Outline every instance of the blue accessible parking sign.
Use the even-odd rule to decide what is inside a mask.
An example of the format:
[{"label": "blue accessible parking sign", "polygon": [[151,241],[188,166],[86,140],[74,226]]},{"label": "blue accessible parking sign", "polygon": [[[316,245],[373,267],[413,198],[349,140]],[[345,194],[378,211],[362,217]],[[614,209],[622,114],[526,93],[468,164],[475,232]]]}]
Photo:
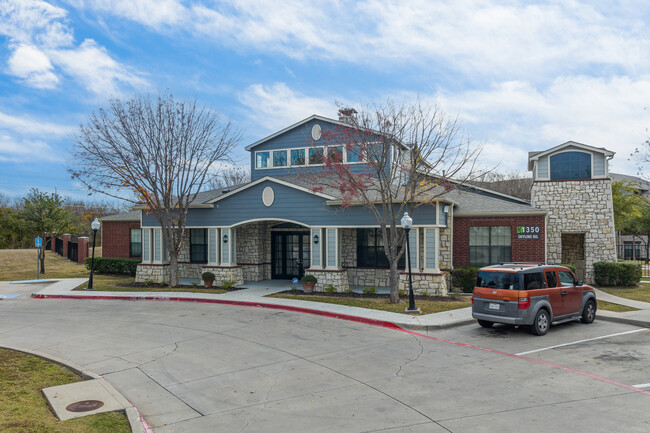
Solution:
[{"label": "blue accessible parking sign", "polygon": [[35,240],[35,247],[39,248],[42,247],[42,238],[38,237],[36,237]]}]

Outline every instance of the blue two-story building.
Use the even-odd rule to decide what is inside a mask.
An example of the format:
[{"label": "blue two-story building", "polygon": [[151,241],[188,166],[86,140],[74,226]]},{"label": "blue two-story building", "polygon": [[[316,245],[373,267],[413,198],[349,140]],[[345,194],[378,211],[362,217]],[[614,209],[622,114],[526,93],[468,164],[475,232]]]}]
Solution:
[{"label": "blue two-story building", "polygon": [[[189,210],[183,247],[179,257],[179,278],[198,279],[203,271],[212,271],[219,281],[233,281],[240,286],[248,282],[275,279],[288,280],[308,273],[318,277],[317,290],[332,284],[340,292],[353,288],[388,287],[388,263],[383,250],[383,241],[377,220],[367,208],[361,205],[344,206],[344,198],[337,188],[320,184],[324,174],[323,156],[336,153],[340,161],[360,174],[369,168],[354,145],[329,145],[324,137],[335,128],[350,126],[344,122],[314,115],[245,147],[251,160],[251,182],[237,187],[201,192]],[[459,187],[413,210],[413,227],[410,233],[411,261],[415,291],[446,295],[449,272],[454,265],[513,260],[545,261],[545,211],[531,206],[528,201],[474,187]],[[152,215],[140,212],[141,263],[138,267],[137,281],[169,281],[168,258],[159,224]],[[518,227],[524,225],[538,231],[536,236],[525,240],[517,236]],[[400,287],[406,287],[407,274],[403,271],[400,276]],[[454,221],[458,221],[461,232],[454,229]],[[404,270],[404,259],[399,266]]]}]

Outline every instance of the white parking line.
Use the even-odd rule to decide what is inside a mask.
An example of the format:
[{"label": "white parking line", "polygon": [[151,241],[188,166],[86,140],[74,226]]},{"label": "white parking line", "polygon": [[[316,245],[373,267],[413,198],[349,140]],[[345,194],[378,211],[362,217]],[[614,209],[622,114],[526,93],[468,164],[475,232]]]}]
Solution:
[{"label": "white parking line", "polygon": [[638,388],[646,388],[650,387],[650,383],[645,383],[647,384],[641,384],[633,385],[633,387]]},{"label": "white parking line", "polygon": [[623,335],[644,331],[648,330],[645,328],[640,328],[634,330],[618,333],[587,339],[561,344],[539,349],[518,353],[515,355],[521,356],[529,354],[543,351],[561,347],[577,344],[590,341]]}]

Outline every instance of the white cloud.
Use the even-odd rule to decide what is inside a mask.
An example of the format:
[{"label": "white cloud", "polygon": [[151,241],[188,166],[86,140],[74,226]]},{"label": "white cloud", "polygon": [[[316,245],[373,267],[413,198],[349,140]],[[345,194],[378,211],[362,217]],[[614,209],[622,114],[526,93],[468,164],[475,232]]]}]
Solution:
[{"label": "white cloud", "polygon": [[454,94],[446,91],[439,96],[443,106],[447,111],[458,112],[475,139],[489,139],[493,150],[484,152],[483,157],[491,163],[502,161],[510,169],[525,169],[524,163],[518,161],[518,166],[512,166],[509,160],[521,161],[521,156],[515,156],[517,149],[524,151],[543,150],[570,140],[615,151],[616,155],[611,164],[611,170],[631,174],[636,174],[635,165],[628,160],[629,154],[646,139],[647,129],[650,125],[650,113],[647,109],[647,96],[650,92],[650,75],[633,80],[627,77],[597,78],[582,76],[557,77],[549,86],[537,86],[524,82],[504,82],[483,91],[470,91]]},{"label": "white cloud", "polygon": [[245,0],[198,3],[187,6],[179,0],[152,1],[106,0],[87,0],[82,4],[87,8],[125,18],[159,30],[173,29],[200,35],[224,46],[278,53],[294,58],[335,59],[364,64],[383,69],[390,68],[394,62],[413,62],[425,65],[435,74],[439,64],[478,77],[507,76],[511,79],[528,79],[533,75],[542,77],[549,72],[564,73],[588,66],[592,68],[614,68],[633,73],[640,67],[647,68],[650,62],[646,54],[650,48],[650,38],[642,17],[648,13],[648,6],[640,4],[627,8],[623,5],[597,4],[576,1],[533,4],[523,0],[506,3],[486,0],[458,0],[454,2],[423,0],[408,1],[392,0],[339,1],[313,0],[261,1]]},{"label": "white cloud", "polygon": [[67,11],[40,0],[0,0],[0,34],[8,37],[10,53],[7,72],[12,75],[21,79],[24,84],[36,88],[51,89],[60,84],[62,76],[75,78],[87,89],[97,95],[107,96],[118,94],[123,86],[137,87],[144,86],[147,82],[139,74],[122,65],[109,54],[106,49],[92,40],[86,40],[79,45],[75,44],[73,32],[68,24]]},{"label": "white cloud", "polygon": [[13,162],[23,162],[29,160],[50,161],[63,162],[64,160],[60,153],[55,151],[49,144],[42,140],[28,140],[24,139],[16,140],[11,136],[2,134],[0,137],[0,161]]},{"label": "white cloud", "polygon": [[24,116],[15,116],[1,112],[0,113],[0,130],[10,130],[21,135],[45,137],[54,135],[59,136],[68,135],[74,132],[75,128],[71,126],[57,124],[31,118]]},{"label": "white cloud", "polygon": [[313,114],[317,114],[335,118],[338,110],[333,98],[320,98],[301,94],[292,90],[284,83],[275,83],[269,87],[261,84],[255,84],[248,87],[239,97],[240,101],[249,109],[251,118],[263,129],[270,131],[282,129]]},{"label": "white cloud", "polygon": [[53,67],[48,57],[36,47],[29,45],[20,45],[13,52],[8,62],[9,69],[9,73],[13,75],[22,78],[30,87],[49,89],[56,87],[59,80],[53,71]]},{"label": "white cloud", "polygon": [[51,59],[64,71],[70,76],[74,77],[89,90],[98,95],[114,95],[119,93],[122,83],[134,87],[146,86],[146,81],[137,74],[114,60],[105,49],[92,40],[86,39],[79,47],[72,49],[54,50],[50,52]]}]

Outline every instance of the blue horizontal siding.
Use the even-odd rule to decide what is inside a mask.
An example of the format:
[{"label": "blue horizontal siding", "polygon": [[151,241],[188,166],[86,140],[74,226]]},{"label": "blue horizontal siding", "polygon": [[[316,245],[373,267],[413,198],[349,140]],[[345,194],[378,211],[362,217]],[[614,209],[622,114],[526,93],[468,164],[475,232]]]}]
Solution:
[{"label": "blue horizontal siding", "polygon": [[[216,202],[214,208],[204,209],[189,209],[186,226],[197,227],[222,226],[231,226],[254,219],[287,219],[309,226],[368,226],[377,225],[376,218],[363,206],[353,206],[343,209],[338,206],[328,206],[325,199],[310,193],[302,191],[270,181],[265,181],[238,193]],[[424,205],[414,210],[412,217],[415,225],[436,225],[436,205]],[[272,187],[275,194],[274,202],[269,208],[262,203],[262,191],[268,186]],[[143,211],[142,221],[143,227],[160,226],[152,214],[146,215]],[[398,215],[398,226],[401,215]]]},{"label": "blue horizontal siding", "polygon": [[[250,153],[251,173],[251,178],[253,181],[266,176],[279,176],[292,174],[313,173],[321,172],[325,169],[319,166],[301,167],[273,168],[269,169],[257,169],[255,165],[255,152],[262,151],[271,151],[270,158],[272,162],[272,150],[287,149],[304,148],[322,146],[328,144],[339,144],[340,139],[331,139],[322,138],[316,141],[313,140],[311,134],[312,128],[316,123],[321,126],[323,136],[327,137],[328,132],[335,137],[340,134],[336,128],[341,126],[328,122],[317,120],[312,120],[267,141],[262,143],[251,149]],[[368,172],[369,168],[366,164],[352,164],[350,167],[352,172],[357,173],[361,173]],[[287,156],[289,162],[290,160],[290,151]]]}]

